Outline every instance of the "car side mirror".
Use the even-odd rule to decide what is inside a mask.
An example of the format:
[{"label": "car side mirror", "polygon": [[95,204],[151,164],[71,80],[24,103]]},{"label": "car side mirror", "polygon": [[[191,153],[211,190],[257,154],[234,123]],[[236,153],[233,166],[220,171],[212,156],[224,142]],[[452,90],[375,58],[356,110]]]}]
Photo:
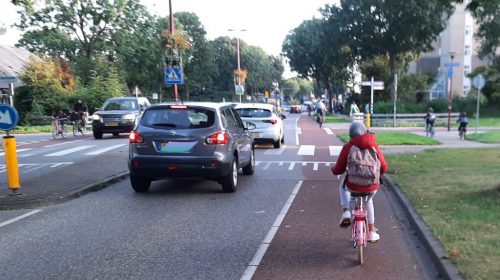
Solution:
[{"label": "car side mirror", "polygon": [[247,130],[252,130],[256,129],[256,125],[252,122],[245,122],[245,124],[244,129]]},{"label": "car side mirror", "polygon": [[281,119],[283,120],[287,118],[286,117],[285,115],[281,115]]}]

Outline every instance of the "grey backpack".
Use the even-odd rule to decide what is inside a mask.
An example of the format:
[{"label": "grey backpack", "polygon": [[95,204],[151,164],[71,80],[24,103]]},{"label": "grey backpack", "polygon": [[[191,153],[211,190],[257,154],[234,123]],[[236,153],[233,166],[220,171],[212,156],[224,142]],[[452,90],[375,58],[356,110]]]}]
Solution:
[{"label": "grey backpack", "polygon": [[364,149],[359,148],[353,144],[348,155],[347,163],[348,181],[354,185],[359,186],[369,186],[380,183],[380,172],[381,164],[377,153],[374,148]]}]

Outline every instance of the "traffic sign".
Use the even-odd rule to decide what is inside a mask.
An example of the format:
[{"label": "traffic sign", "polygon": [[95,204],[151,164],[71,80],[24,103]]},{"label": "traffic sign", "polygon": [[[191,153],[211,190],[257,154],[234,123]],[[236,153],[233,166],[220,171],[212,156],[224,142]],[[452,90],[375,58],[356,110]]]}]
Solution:
[{"label": "traffic sign", "polygon": [[182,84],[184,83],[182,70],[180,66],[167,66],[165,70],[165,84],[170,85],[178,84]]},{"label": "traffic sign", "polygon": [[444,63],[444,66],[447,67],[456,67],[460,66],[460,63],[456,62],[452,63]]},{"label": "traffic sign", "polygon": [[448,71],[448,77],[451,78],[453,77],[453,71],[451,67]]},{"label": "traffic sign", "polygon": [[15,108],[9,105],[5,104],[0,104],[0,130],[6,130],[4,131],[10,130],[17,126],[18,120],[18,114]]},{"label": "traffic sign", "polygon": [[372,86],[373,90],[384,90],[384,82],[382,81],[373,81],[373,84],[372,81],[362,81],[361,85],[364,86]]},{"label": "traffic sign", "polygon": [[482,74],[475,76],[473,79],[473,84],[476,89],[480,89],[484,87],[486,82],[485,78]]},{"label": "traffic sign", "polygon": [[236,95],[243,95],[244,93],[244,85],[235,85],[235,91]]}]

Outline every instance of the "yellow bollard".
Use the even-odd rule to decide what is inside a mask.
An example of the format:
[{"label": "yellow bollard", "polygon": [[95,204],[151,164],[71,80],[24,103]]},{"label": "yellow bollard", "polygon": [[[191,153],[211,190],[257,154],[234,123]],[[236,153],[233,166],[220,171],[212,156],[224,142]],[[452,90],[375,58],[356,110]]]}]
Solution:
[{"label": "yellow bollard", "polygon": [[17,155],[15,137],[13,136],[4,136],[4,145],[6,165],[7,170],[8,182],[8,187],[15,192],[16,190],[20,188]]},{"label": "yellow bollard", "polygon": [[366,113],[366,128],[368,128],[369,130],[370,126],[370,113]]}]

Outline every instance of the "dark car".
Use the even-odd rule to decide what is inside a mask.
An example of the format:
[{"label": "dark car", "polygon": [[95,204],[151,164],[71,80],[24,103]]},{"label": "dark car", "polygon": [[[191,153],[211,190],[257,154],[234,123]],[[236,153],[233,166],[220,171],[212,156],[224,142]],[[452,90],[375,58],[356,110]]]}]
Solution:
[{"label": "dark car", "polygon": [[137,192],[147,192],[153,180],[173,178],[185,178],[214,180],[220,183],[224,192],[235,192],[238,181],[238,171],[241,167],[243,174],[250,175],[254,173],[255,166],[254,147],[254,141],[248,130],[254,129],[256,124],[243,122],[231,104],[200,102],[177,104],[157,104],[146,109],[141,117],[135,130],[130,133],[129,156],[128,163],[132,188]]},{"label": "dark car", "polygon": [[116,97],[114,98],[110,98],[105,101],[102,107],[93,114],[92,119],[92,129],[94,138],[101,139],[104,133],[110,133],[116,136],[120,133],[128,133],[132,131],[136,123],[136,120],[145,109],[151,105],[146,97]]}]

